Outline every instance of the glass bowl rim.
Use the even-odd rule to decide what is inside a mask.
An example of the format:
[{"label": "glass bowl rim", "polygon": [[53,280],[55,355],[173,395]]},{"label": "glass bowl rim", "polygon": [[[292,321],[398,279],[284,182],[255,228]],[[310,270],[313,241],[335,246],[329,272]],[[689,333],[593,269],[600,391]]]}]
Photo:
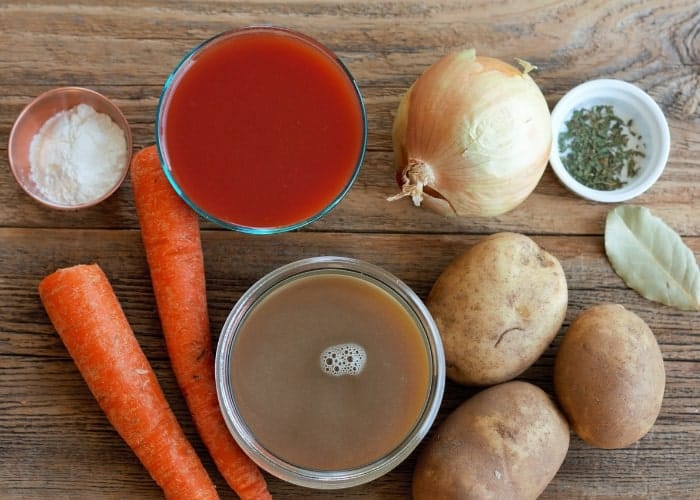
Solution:
[{"label": "glass bowl rim", "polygon": [[[221,227],[248,234],[261,235],[277,234],[298,229],[318,220],[335,208],[346,195],[358,177],[365,158],[368,136],[368,121],[365,103],[357,82],[343,61],[330,49],[314,38],[299,31],[282,26],[267,24],[255,24],[220,32],[194,46],[179,62],[171,72],[164,83],[157,105],[155,115],[155,132],[156,146],[161,165],[168,181],[179,196],[197,213],[205,219]],[[322,210],[302,220],[283,226],[264,226],[260,227],[248,226],[225,220],[210,214],[190,199],[175,179],[168,165],[161,132],[163,121],[162,117],[170,89],[174,88],[181,71],[201,51],[225,39],[256,31],[273,33],[294,38],[322,52],[330,62],[336,64],[351,84],[360,110],[362,131],[359,153],[352,175],[348,178],[344,186]]]},{"label": "glass bowl rim", "polygon": [[[241,447],[260,467],[281,479],[300,486],[318,489],[335,489],[352,487],[369,482],[387,473],[409,456],[430,430],[440,408],[445,386],[446,365],[442,343],[438,328],[424,303],[408,285],[383,268],[355,258],[332,256],[319,256],[294,261],[277,268],[265,275],[248,288],[232,308],[222,328],[215,355],[215,373],[218,399],[224,419],[232,435]],[[249,310],[276,288],[294,279],[318,272],[341,273],[364,279],[371,284],[381,288],[399,302],[413,317],[424,339],[429,362],[430,379],[424,404],[413,425],[403,440],[385,455],[371,463],[353,469],[322,471],[296,466],[278,457],[258,443],[242,417],[237,413],[228,374],[231,353],[238,329],[245,320]]]}]

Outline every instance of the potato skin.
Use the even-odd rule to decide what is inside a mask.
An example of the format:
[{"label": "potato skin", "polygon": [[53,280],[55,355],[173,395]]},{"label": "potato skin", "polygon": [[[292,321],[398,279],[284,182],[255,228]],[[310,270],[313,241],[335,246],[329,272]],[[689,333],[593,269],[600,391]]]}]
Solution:
[{"label": "potato skin", "polygon": [[513,379],[533,364],[546,349],[559,331],[565,317],[568,301],[568,292],[565,274],[558,260],[525,235],[503,232],[486,237],[455,258],[445,269],[435,282],[426,302],[441,334],[446,357],[448,377],[459,384],[481,386],[492,385]]},{"label": "potato skin", "polygon": [[665,374],[663,358],[654,334],[640,317],[618,304],[601,304],[587,309],[578,315],[567,330],[555,357],[554,380],[555,391],[562,407],[577,435],[592,446],[609,449],[622,448],[630,445],[643,437],[652,427],[660,411],[665,387]]},{"label": "potato skin", "polygon": [[419,453],[413,477],[412,487],[414,500],[455,499],[536,499],[551,481],[564,461],[569,447],[570,433],[567,421],[550,397],[538,387],[524,381],[512,381],[485,389],[462,404],[440,425],[435,434],[428,439]]}]

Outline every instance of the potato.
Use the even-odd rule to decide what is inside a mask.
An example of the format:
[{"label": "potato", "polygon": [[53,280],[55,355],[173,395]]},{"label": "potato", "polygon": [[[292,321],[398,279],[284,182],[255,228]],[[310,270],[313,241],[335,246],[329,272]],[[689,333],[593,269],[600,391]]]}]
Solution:
[{"label": "potato", "polygon": [[537,498],[557,473],[567,454],[570,434],[567,421],[546,393],[532,384],[521,381],[512,381],[485,389],[458,407],[426,441],[418,456],[412,483],[414,500],[431,499],[520,499]]},{"label": "potato", "polygon": [[660,411],[665,387],[665,373],[662,355],[653,333],[640,317],[618,304],[602,304],[587,309],[578,315],[566,332],[556,355],[554,371],[555,391],[561,405],[577,435],[592,446],[609,449],[626,447],[640,439],[651,429]]},{"label": "potato", "polygon": [[448,377],[456,382],[467,385],[491,385],[513,379],[534,363],[544,351],[559,331],[566,313],[568,298],[566,278],[559,261],[541,248],[527,236],[514,233],[497,233],[481,240],[452,261],[437,279],[426,301],[426,305],[434,318],[442,337],[446,357]]}]

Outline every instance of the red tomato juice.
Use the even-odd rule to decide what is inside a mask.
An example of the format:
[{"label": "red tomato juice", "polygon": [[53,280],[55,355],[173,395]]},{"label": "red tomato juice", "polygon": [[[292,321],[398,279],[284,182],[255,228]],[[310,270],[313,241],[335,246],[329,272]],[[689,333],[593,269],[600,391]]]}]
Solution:
[{"label": "red tomato juice", "polygon": [[279,28],[249,28],[216,37],[180,66],[162,100],[159,113],[159,145],[171,179],[187,200],[202,212],[240,228],[276,228],[294,226],[315,217],[339,199],[353,181],[363,157],[366,125],[361,97],[352,79],[339,61],[328,51],[303,35]]}]

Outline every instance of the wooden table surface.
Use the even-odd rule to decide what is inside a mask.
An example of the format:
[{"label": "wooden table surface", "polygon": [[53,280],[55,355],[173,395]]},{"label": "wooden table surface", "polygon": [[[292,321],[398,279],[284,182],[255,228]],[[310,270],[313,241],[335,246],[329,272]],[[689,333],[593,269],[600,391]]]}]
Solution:
[{"label": "wooden table surface", "polygon": [[[173,67],[193,45],[223,30],[258,23],[280,24],[306,32],[336,51],[355,75],[366,101],[369,123],[368,153],[360,175],[347,197],[326,217],[302,230],[277,236],[250,236],[219,229],[202,221],[210,314],[215,339],[230,308],[247,287],[271,269],[298,258],[329,254],[352,256],[381,265],[405,281],[424,299],[446,262],[485,235],[506,230],[528,234],[562,261],[571,297],[564,326],[544,356],[522,376],[551,393],[553,357],[564,330],[580,310],[601,302],[620,302],[646,320],[658,339],[665,361],[667,385],[661,414],[651,432],[633,447],[615,451],[595,450],[574,436],[566,460],[543,498],[638,497],[700,498],[700,314],[681,311],[647,301],[625,286],[605,258],[602,235],[605,215],[613,206],[584,201],[567,191],[548,168],[534,193],[514,211],[496,218],[445,218],[402,202],[389,203],[384,199],[396,191],[391,154],[391,125],[400,96],[426,67],[453,48],[474,46],[480,54],[511,60],[519,56],[540,67],[534,75],[552,108],[569,88],[586,80],[603,77],[623,79],[644,88],[660,105],[670,123],[672,146],[667,168],[657,184],[634,202],[648,207],[679,232],[697,257],[700,251],[700,5],[694,0],[574,1],[531,0],[384,2],[378,0],[269,2],[265,1],[26,1],[5,0],[0,6],[0,371],[0,498],[160,498],[162,493],[102,414],[43,311],[36,292],[39,279],[59,267],[97,261],[107,273],[142,346],[153,365],[170,402],[224,498],[233,498],[197,437],[171,371],[160,330],[128,179],[114,196],[95,208],[70,213],[49,210],[32,201],[15,183],[7,162],[7,139],[16,116],[33,97],[56,86],[79,85],[100,91],[118,103],[132,126],[135,150],[154,142],[154,114],[162,84]],[[267,476],[275,498],[332,497],[409,498],[415,454],[388,475],[368,485],[332,493],[305,490]],[[477,390],[448,383],[438,422]]]}]

